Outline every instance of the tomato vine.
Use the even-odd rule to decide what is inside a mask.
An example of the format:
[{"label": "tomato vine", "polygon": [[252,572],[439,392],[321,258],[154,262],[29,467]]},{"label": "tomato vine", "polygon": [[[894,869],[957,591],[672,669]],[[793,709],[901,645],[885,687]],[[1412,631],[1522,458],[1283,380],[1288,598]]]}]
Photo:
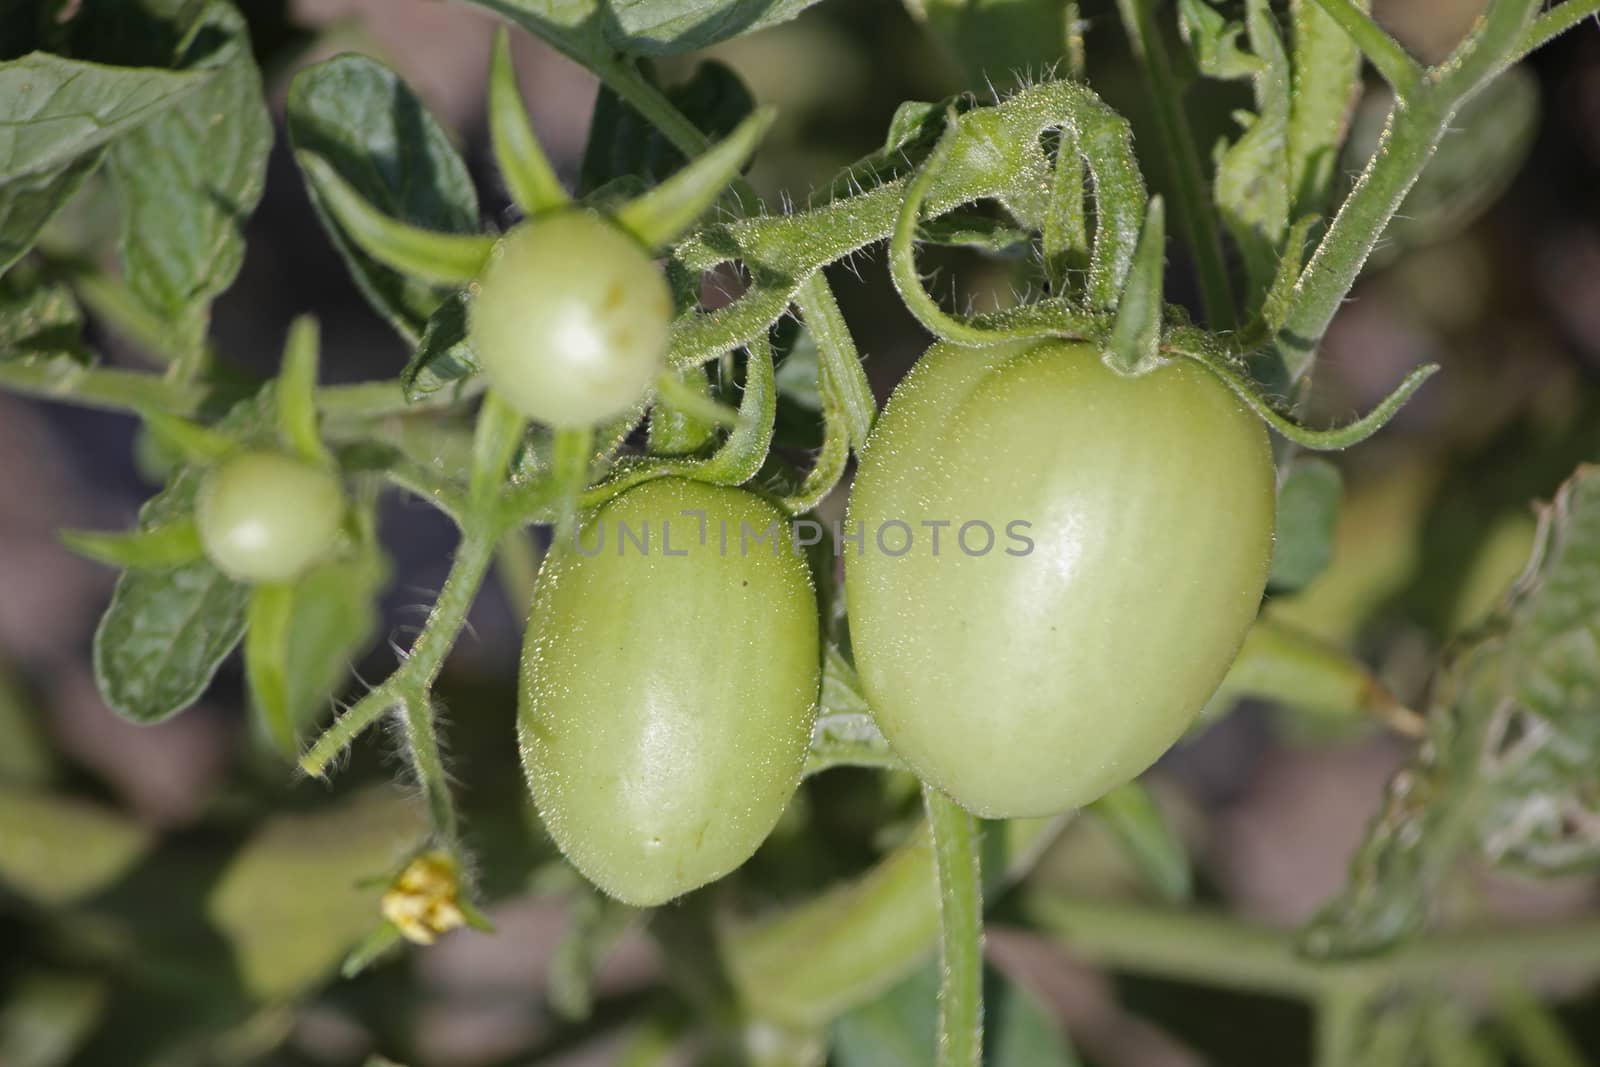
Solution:
[{"label": "tomato vine", "polygon": [[[128,253],[126,284],[40,250],[38,282],[1,326],[0,387],[134,415],[173,459],[173,478],[129,532],[69,531],[74,550],[124,571],[95,652],[106,699],[136,721],[161,721],[196,699],[227,652],[243,641],[247,683],[267,733],[307,776],[325,777],[365,730],[390,719],[425,801],[430,830],[393,876],[382,925],[350,958],[353,971],[404,938],[421,943],[479,916],[472,855],[447,766],[434,688],[498,555],[534,616],[524,655],[522,753],[532,791],[556,844],[609,896],[652,907],[726,874],[768,837],[801,776],[841,765],[917,772],[924,792],[925,822],[856,884],[719,935],[735,993],[752,1026],[810,1035],[940,943],[940,1067],[976,1067],[983,1057],[983,891],[1024,869],[1066,817],[1126,783],[1188,727],[1239,652],[1269,578],[1274,467],[1261,423],[1299,450],[1343,450],[1381,430],[1438,367],[1416,369],[1368,413],[1336,428],[1307,427],[1295,406],[1330,323],[1463,104],[1520,58],[1595,12],[1593,0],[1497,0],[1441,63],[1422,64],[1354,0],[1296,5],[1290,45],[1262,0],[1236,25],[1201,0],[1180,0],[1180,34],[1204,77],[1250,81],[1255,108],[1208,178],[1186,119],[1156,4],[1117,3],[1172,168],[1170,201],[1149,191],[1128,122],[1079,77],[1036,81],[982,106],[970,98],[903,106],[881,150],[855,163],[799,210],[768,212],[741,175],[774,122],[760,107],[709,139],[627,52],[683,26],[610,27],[594,5],[478,0],[583,64],[686,160],[655,180],[569,193],[533,132],[502,28],[488,60],[488,135],[517,222],[485,233],[467,170],[430,119],[404,148],[436,164],[438,188],[418,195],[407,174],[351,165],[323,78],[357,85],[384,105],[411,97],[390,71],[350,56],[304,72],[290,100],[290,134],[310,198],[364,293],[416,352],[395,380],[319,385],[319,337],[311,319],[295,323],[275,382],[255,390],[214,375],[205,330],[213,290],[237,267],[226,255],[154,313],[151,273]],[[684,501],[766,516],[787,536],[860,465],[851,518],[891,517],[938,500],[990,503],[991,469],[960,486],[959,466],[1001,435],[971,411],[1038,365],[1035,400],[1067,382],[1057,417],[1138,438],[1141,473],[1186,446],[1227,458],[1222,475],[1197,467],[1119,487],[1124,511],[1143,489],[1172,503],[1162,529],[1189,522],[1188,560],[1080,505],[1161,586],[1210,566],[1223,589],[1186,606],[1214,631],[1187,642],[1139,619],[1070,636],[1121,671],[1151,653],[1187,680],[1182,694],[1140,703],[1147,739],[1112,736],[1116,709],[1077,692],[1072,743],[1100,742],[1070,789],[1047,788],[1010,766],[993,790],[950,768],[1011,724],[991,707],[969,734],[918,737],[947,683],[937,669],[972,646],[908,648],[894,624],[916,606],[959,628],[1010,614],[1057,620],[1059,603],[993,599],[994,578],[941,599],[899,586],[912,568],[842,561],[854,604],[832,613],[834,557],[824,557],[821,616],[799,564],[782,573],[750,566],[711,603],[707,540],[691,585],[581,551],[602,522]],[[1422,810],[1395,791],[1342,896],[1302,945],[1329,958],[1383,949],[1419,924],[1436,872],[1472,846],[1549,867],[1597,846],[1454,790],[1446,768],[1513,797],[1536,776],[1582,773],[1505,750],[1488,677],[1537,689],[1540,579],[1589,565],[1562,532],[1591,509],[1593,473],[1579,473],[1546,515],[1545,558],[1487,636],[1447,660],[1440,678],[1460,688],[1419,727],[1357,677],[1361,697],[1430,737],[1415,774],[1439,783]],[[445,583],[398,665],[302,747],[292,636],[311,576],[324,569],[369,590],[380,567],[373,499],[387,485],[446,513],[460,533]],[[218,90],[209,56],[129,87],[135,71],[40,54],[0,66],[69,95],[76,79],[105,78],[102,123],[39,163],[0,157],[0,179],[47,183],[53,211],[140,121]],[[854,338],[825,270],[882,243],[899,301],[937,342],[881,419]],[[1284,984],[1320,1006],[1319,1064],[1347,1064],[1382,983],[1360,962],[1317,971],[1276,939],[1248,930],[1223,982]],[[986,314],[952,314],[924,285],[918,247],[963,242],[1035,251],[1038,298]],[[1087,951],[1162,973],[1216,977],[1214,963],[1156,945],[1116,908],[1092,914],[1044,902],[1032,918]],[[790,316],[814,347],[819,442],[804,470],[778,458],[779,353]],[[1332,214],[1333,162],[1363,60],[1393,89],[1393,106],[1378,148]],[[159,374],[102,366],[75,340],[79,302],[157,357]],[[1201,323],[1165,293],[1169,213],[1194,258]],[[563,640],[577,633],[621,648],[648,627],[658,660],[626,660],[615,678]],[[1255,646],[1344,692],[1352,682],[1293,636]],[[1146,796],[1122,793],[1100,810],[1127,835],[1159,821]],[[1033,724],[1025,690],[1040,679],[1014,663],[989,695]],[[1414,948],[1401,965],[1435,972],[1470,950],[1449,938]],[[1010,747],[1060,774],[1066,741],[1019,733]],[[710,616],[741,618],[742,646],[674,613],[691,601]],[[1016,869],[983,870],[983,833],[1008,834]],[[675,748],[647,733],[702,720],[723,731]],[[712,271],[738,273],[738,294],[708,309],[699,288]],[[1107,588],[1051,587],[1111,608],[1133,582],[1114,572]],[[173,617],[204,617],[204,639],[163,650]],[[1022,425],[1006,442],[1044,454],[1071,442]],[[771,689],[718,671],[761,658],[774,671]],[[1187,945],[1241,931],[1175,918]],[[553,546],[535,578],[527,528],[550,526]],[[1536,726],[1584,746],[1558,710],[1540,709]],[[1159,835],[1136,844],[1157,868],[1179,847]],[[850,939],[870,929],[881,953],[846,963]],[[1593,816],[1577,788],[1558,798],[1571,823]],[[1023,470],[1026,456],[995,453],[992,470]],[[1500,670],[1509,648],[1525,656],[1528,676]],[[928,586],[954,586],[948,566],[922,574]],[[651,608],[635,618],[607,614],[644,597]],[[1056,677],[1046,695],[1057,701],[1077,683]],[[971,812],[1014,821],[987,832]],[[213,219],[213,246],[238,237]],[[215,3],[217,32],[238,13]],[[1106,471],[1133,453],[1108,447]],[[1427,849],[1399,843],[1426,828]]]}]

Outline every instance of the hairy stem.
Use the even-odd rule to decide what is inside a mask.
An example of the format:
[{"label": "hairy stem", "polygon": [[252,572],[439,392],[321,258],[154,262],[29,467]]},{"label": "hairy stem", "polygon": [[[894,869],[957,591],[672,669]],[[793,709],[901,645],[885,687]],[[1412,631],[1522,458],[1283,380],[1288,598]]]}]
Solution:
[{"label": "hairy stem", "polygon": [[1541,14],[1525,28],[1518,41],[1510,62],[1522,58],[1588,18],[1595,17],[1600,11],[1600,0],[1565,0]]},{"label": "hairy stem", "polygon": [[[1276,338],[1276,347],[1292,380],[1305,374],[1316,347],[1393,216],[1432,155],[1459,105],[1514,53],[1539,0],[1493,0],[1474,31],[1443,64],[1429,70],[1406,89],[1396,85],[1396,102],[1376,152],[1339,210],[1295,286],[1288,315]],[[1360,9],[1328,0],[1325,6],[1335,18]],[[1364,49],[1371,43],[1358,36]]]},{"label": "hairy stem", "polygon": [[975,819],[943,793],[925,784],[923,791],[933,846],[934,865],[939,889],[941,984],[937,1043],[939,1067],[980,1067],[982,1060],[982,959],[983,955],[982,888]]},{"label": "hairy stem", "polygon": [[[498,538],[494,532],[470,527],[465,529],[444,586],[420,634],[411,647],[402,666],[335,721],[299,760],[303,772],[318,777],[364,730],[401,703],[409,717],[416,713],[412,705],[420,697],[424,715],[431,719],[432,711],[425,698],[447,655],[465,624],[466,617],[493,559]],[[414,725],[408,722],[408,732],[414,731]]]},{"label": "hairy stem", "polygon": [[1406,96],[1414,90],[1423,72],[1421,65],[1365,10],[1351,0],[1316,0],[1322,8],[1356,44],[1364,55],[1394,89],[1397,96]]},{"label": "hairy stem", "polygon": [[458,852],[458,822],[450,792],[449,782],[440,750],[432,704],[425,689],[407,696],[402,702],[401,722],[413,770],[422,789],[432,826],[441,843],[454,852]]}]

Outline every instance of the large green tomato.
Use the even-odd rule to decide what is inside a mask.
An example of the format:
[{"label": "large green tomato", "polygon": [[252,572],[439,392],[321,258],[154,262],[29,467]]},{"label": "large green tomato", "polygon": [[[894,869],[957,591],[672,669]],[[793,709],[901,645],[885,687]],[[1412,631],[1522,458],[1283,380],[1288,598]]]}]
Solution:
[{"label": "large green tomato", "polygon": [[498,242],[474,287],[469,310],[469,342],[492,387],[515,409],[532,419],[553,427],[586,427],[620,415],[637,405],[664,367],[672,314],[671,293],[661,270],[638,241],[596,214],[574,210],[521,223]]},{"label": "large green tomato", "polygon": [[1271,559],[1275,476],[1264,426],[1202,366],[1179,361],[1133,379],[1113,373],[1087,345],[1052,342],[980,350],[936,344],[898,387],[867,445],[852,492],[849,517],[862,544],[844,543],[848,606],[857,667],[881,730],[918,775],[986,818],[1043,815],[1085,804],[1140,773],[1178,739],[1220,683],[1257,612]]},{"label": "large green tomato", "polygon": [[747,491],[664,478],[638,486],[607,504],[586,524],[576,543],[557,546],[540,570],[523,656],[519,724],[521,753],[531,790],[545,824],[567,858],[603,891],[631,905],[654,906],[716,879],[742,864],[769,834],[799,782],[810,737],[819,682],[819,638],[815,598],[805,557],[792,551],[788,521],[774,507]]},{"label": "large green tomato", "polygon": [[227,458],[205,474],[196,499],[196,521],[203,549],[215,566],[230,577],[245,583],[287,582],[328,557],[337,544],[347,504],[340,482],[332,473],[274,451],[250,451]]}]

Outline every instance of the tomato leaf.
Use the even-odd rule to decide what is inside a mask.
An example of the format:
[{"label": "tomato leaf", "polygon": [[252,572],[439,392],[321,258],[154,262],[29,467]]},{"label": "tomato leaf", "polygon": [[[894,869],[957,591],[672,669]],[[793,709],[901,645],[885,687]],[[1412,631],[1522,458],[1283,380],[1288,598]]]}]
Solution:
[{"label": "tomato leaf", "polygon": [[[937,1061],[935,1036],[939,994],[939,977],[936,963],[923,967],[878,999],[839,1018],[831,1029],[832,1060],[839,1067],[923,1067]],[[983,1062],[990,1067],[1075,1067],[1080,1061],[1049,1014],[1032,993],[991,969],[986,969],[984,985],[985,1013]]]},{"label": "tomato leaf", "polygon": [[1150,791],[1137,780],[1116,788],[1095,802],[1087,809],[1103,823],[1152,888],[1167,902],[1179,904],[1189,901],[1193,890],[1193,872],[1185,846],[1165,817]]},{"label": "tomato leaf", "polygon": [[[674,173],[688,161],[656,127],[604,86],[597,96],[579,179],[579,192],[586,196],[619,179],[635,177],[654,184]],[[729,135],[754,109],[754,97],[736,73],[721,62],[709,61],[701,63],[687,81],[666,89],[667,98],[712,142]]]},{"label": "tomato leaf", "polygon": [[[291,85],[287,107],[287,130],[296,149],[321,157],[373,207],[396,220],[443,233],[472,234],[479,232],[478,198],[466,167],[445,133],[396,74],[372,59],[345,54],[300,72]],[[421,345],[429,320],[444,298],[445,290],[410,279],[376,261],[357,248],[328,213],[320,190],[308,179],[308,189],[317,213],[363,294],[376,311],[412,346]]]},{"label": "tomato leaf", "polygon": [[37,52],[0,65],[0,160],[0,273],[30,249],[44,227],[102,161],[106,146],[203,86],[210,74],[100,65]]},{"label": "tomato leaf", "polygon": [[1342,143],[1348,131],[1350,115],[1361,93],[1361,54],[1356,44],[1317,0],[1291,0],[1292,30],[1292,90],[1288,131],[1289,188],[1292,195],[1291,218],[1322,214],[1328,211]]},{"label": "tomato leaf", "polygon": [[[132,721],[146,724],[162,721],[190,705],[205,690],[221,661],[235,648],[244,632],[250,589],[224,576],[205,557],[172,568],[127,570],[121,575],[94,637],[93,659],[97,684],[110,709]],[[198,466],[180,468],[167,487],[140,508],[138,530],[152,530],[191,519],[203,471]],[[268,440],[274,429],[268,392],[242,403],[207,433],[244,440]]]},{"label": "tomato leaf", "polygon": [[[1252,290],[1252,307],[1271,282],[1290,217],[1292,188],[1290,169],[1291,69],[1289,59],[1268,0],[1248,0],[1243,24],[1227,19],[1207,0],[1180,0],[1180,26],[1202,73],[1214,79],[1252,79],[1256,109],[1235,114],[1243,130],[1231,144],[1224,142],[1216,146],[1214,197],[1227,230],[1241,251]],[[1241,47],[1239,37],[1247,36],[1250,52]]]},{"label": "tomato leaf", "polygon": [[126,283],[147,307],[169,321],[184,322],[192,332],[202,333],[208,303],[231,285],[244,259],[242,227],[261,197],[273,133],[244,20],[231,5],[213,1],[189,28],[177,65],[209,74],[205,84],[162,114],[112,145],[108,165],[119,196],[123,222],[121,253]]},{"label": "tomato leaf", "polygon": [[669,55],[695,50],[794,18],[819,0],[629,0],[625,4],[596,0],[472,0],[512,19],[591,69],[616,61],[614,53],[642,56]]},{"label": "tomato leaf", "polygon": [[[267,1002],[290,998],[333,975],[346,953],[370,929],[377,915],[382,884],[364,881],[391,868],[396,858],[419,847],[426,833],[426,819],[416,801],[387,786],[367,789],[329,810],[279,815],[265,823],[235,855],[204,899],[209,928],[224,939],[232,951],[237,978],[251,996]],[[316,884],[313,892],[307,885],[308,871]]]},{"label": "tomato leaf", "polygon": [[[225,577],[206,558],[172,568],[127,570],[119,578],[109,606],[94,636],[94,669],[101,694],[113,711],[138,723],[158,723],[190,705],[205,690],[222,659],[236,646],[244,630],[249,589]],[[189,515],[199,483],[199,472],[187,468],[161,493],[141,508],[139,529],[154,529]]]},{"label": "tomato leaf", "polygon": [[34,968],[23,965],[26,969],[12,981],[5,1004],[0,1005],[0,1051],[9,1067],[60,1067],[68,1063],[104,1019],[109,1005],[109,980],[100,976],[77,975],[57,970],[48,963]]},{"label": "tomato leaf", "polygon": [[331,716],[333,697],[349,683],[355,662],[376,638],[379,619],[375,600],[389,577],[388,562],[375,547],[368,547],[312,570],[296,583],[287,648],[287,702],[290,719],[301,730]]},{"label": "tomato leaf", "polygon": [[59,172],[149,120],[207,83],[213,75],[205,71],[186,72],[111,66],[77,61],[37,52],[0,65],[0,148],[0,187],[27,175]]},{"label": "tomato leaf", "polygon": [[593,1006],[593,985],[596,972],[618,940],[641,916],[639,910],[608,898],[584,884],[576,890],[570,901],[568,929],[556,945],[547,971],[547,993],[551,1006],[561,1018],[572,1021],[586,1020],[591,1015]]},{"label": "tomato leaf", "polygon": [[1468,854],[1531,874],[1557,874],[1600,865],[1600,467],[1583,466],[1561,487],[1553,502],[1542,509],[1540,533],[1528,566],[1489,621],[1453,651],[1434,677],[1424,739],[1411,763],[1393,779],[1383,805],[1354,860],[1346,889],[1314,920],[1303,941],[1308,952],[1324,957],[1378,952],[1419,927],[1456,861]]},{"label": "tomato leaf", "polygon": [[61,355],[83,356],[81,336],[81,313],[69,289],[60,285],[41,285],[13,295],[9,282],[0,283],[0,360]]},{"label": "tomato leaf", "polygon": [[47,225],[101,163],[104,152],[96,150],[59,169],[33,173],[0,185],[0,274],[5,271],[32,248]]},{"label": "tomato leaf", "polygon": [[967,73],[967,88],[990,91],[1005,78],[1015,83],[1054,69],[1065,56],[1067,38],[1062,0],[987,0],[981,4],[967,0],[919,0],[915,5],[946,50],[960,61]]},{"label": "tomato leaf", "polygon": [[441,389],[475,376],[479,371],[478,361],[468,341],[468,292],[459,290],[445,297],[428,319],[414,355],[400,375],[406,399],[413,402],[431,395]]},{"label": "tomato leaf", "polygon": [[111,885],[137,863],[153,844],[154,835],[148,827],[107,807],[20,786],[0,785],[0,883],[27,901],[46,907],[57,907],[79,901]]},{"label": "tomato leaf", "polygon": [[1326,568],[1332,560],[1335,528],[1342,496],[1342,477],[1337,467],[1320,458],[1306,457],[1295,461],[1279,490],[1277,502],[1276,535],[1268,587],[1275,595],[1292,592],[1311,584]]}]

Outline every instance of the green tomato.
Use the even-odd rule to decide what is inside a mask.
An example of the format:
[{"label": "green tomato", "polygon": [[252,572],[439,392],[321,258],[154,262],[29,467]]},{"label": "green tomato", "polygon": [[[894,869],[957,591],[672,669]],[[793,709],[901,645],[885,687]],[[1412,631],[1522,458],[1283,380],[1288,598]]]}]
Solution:
[{"label": "green tomato", "polygon": [[522,223],[498,242],[474,287],[469,313],[469,342],[491,386],[526,417],[553,427],[588,427],[622,414],[639,403],[664,367],[672,314],[671,293],[661,270],[636,240],[599,216],[575,210]]},{"label": "green tomato", "polygon": [[1110,371],[1088,345],[1051,342],[976,349],[936,344],[898,387],[863,453],[848,512],[860,545],[845,542],[846,591],[857,667],[879,726],[899,755],[923,778],[981,817],[1047,815],[1087,803],[1142,772],[1181,736],[1223,678],[1257,612],[1272,552],[1275,476],[1264,426],[1215,377],[1194,362],[1175,362],[1133,379]]},{"label": "green tomato", "polygon": [[340,481],[331,473],[274,451],[251,451],[227,458],[206,474],[196,499],[196,520],[203,548],[215,566],[229,577],[246,584],[290,581],[331,554],[339,538],[346,502]]},{"label": "green tomato", "polygon": [[[586,524],[576,543],[557,546],[541,567],[523,654],[519,727],[523,763],[538,810],[557,844],[573,865],[602,890],[628,904],[651,907],[714,880],[742,864],[771,832],[799,781],[808,748],[819,682],[819,643],[816,601],[804,556],[791,550],[788,522],[773,506],[747,491],[663,478],[634,488],[608,503]],[[777,537],[756,543],[770,528]]]}]

